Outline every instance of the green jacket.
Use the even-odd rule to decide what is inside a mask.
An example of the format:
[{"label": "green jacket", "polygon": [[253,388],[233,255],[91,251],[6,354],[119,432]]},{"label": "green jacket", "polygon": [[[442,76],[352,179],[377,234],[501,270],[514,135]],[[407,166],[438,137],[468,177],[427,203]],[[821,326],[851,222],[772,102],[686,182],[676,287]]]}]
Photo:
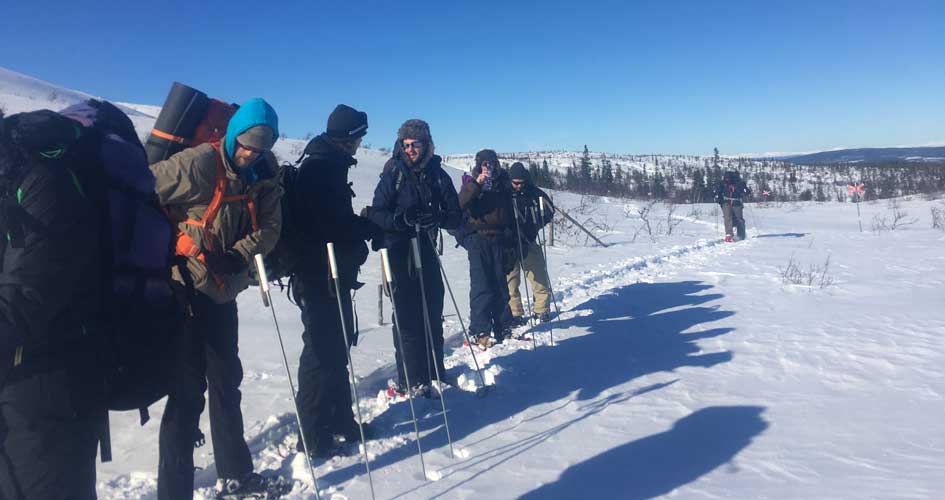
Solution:
[{"label": "green jacket", "polygon": [[[272,153],[268,152],[256,162],[255,168],[259,177],[257,181],[250,184],[234,170],[226,156],[208,143],[184,150],[164,161],[150,165],[156,179],[156,191],[161,204],[166,206],[172,219],[178,222],[179,230],[190,236],[202,252],[235,250],[249,263],[247,271],[236,275],[211,276],[206,267],[197,257],[189,257],[187,263],[195,288],[218,303],[230,302],[242,291],[255,282],[250,273],[255,253],[265,254],[273,249],[279,237],[282,222],[281,203],[280,167]],[[200,226],[184,222],[190,220],[201,222],[214,194],[218,161],[223,161],[226,177],[226,196],[250,194],[255,205],[257,226],[254,231],[248,205],[243,202],[223,203],[209,232],[210,242],[206,241],[204,230]],[[175,267],[174,278],[183,283],[179,272]]]}]

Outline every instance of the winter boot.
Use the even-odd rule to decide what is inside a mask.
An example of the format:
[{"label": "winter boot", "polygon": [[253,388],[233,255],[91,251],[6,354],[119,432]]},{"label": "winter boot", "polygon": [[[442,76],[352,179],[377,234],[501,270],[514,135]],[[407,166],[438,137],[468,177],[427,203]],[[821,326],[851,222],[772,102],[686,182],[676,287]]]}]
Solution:
[{"label": "winter boot", "polygon": [[[346,443],[361,442],[361,431],[357,421],[350,421],[347,426],[338,433],[344,439]],[[373,426],[365,422],[362,426],[366,440],[371,440],[376,438],[376,433]]]},{"label": "winter boot", "polygon": [[277,499],[291,491],[292,484],[281,477],[269,478],[264,477],[254,472],[250,472],[241,479],[223,479],[221,491],[216,496],[217,500],[244,500],[251,499],[268,500]]},{"label": "winter boot", "polygon": [[725,237],[724,241],[729,243],[734,242],[734,238],[733,235],[729,234],[728,233]]}]

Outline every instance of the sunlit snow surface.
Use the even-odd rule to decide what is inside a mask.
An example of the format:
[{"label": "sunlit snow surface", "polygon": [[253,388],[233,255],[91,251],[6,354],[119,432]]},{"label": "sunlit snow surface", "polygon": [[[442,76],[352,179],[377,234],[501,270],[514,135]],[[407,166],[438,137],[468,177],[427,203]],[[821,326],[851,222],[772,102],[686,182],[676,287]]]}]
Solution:
[{"label": "sunlit snow surface", "polygon": [[[359,278],[368,284],[356,295],[361,337],[353,355],[362,413],[380,435],[366,445],[378,498],[647,498],[664,495],[683,499],[754,498],[944,498],[945,477],[945,232],[931,228],[931,208],[945,208],[942,200],[899,199],[899,209],[917,222],[895,231],[870,231],[875,217],[893,218],[889,201],[861,204],[862,234],[854,204],[749,205],[747,241],[722,244],[718,211],[712,204],[676,206],[673,235],[666,235],[667,207],[656,204],[650,223],[663,234],[648,236],[636,211],[645,204],[600,198],[585,201],[595,211],[578,217],[605,223],[612,230],[597,233],[610,247],[585,246],[583,238],[567,237],[547,250],[561,319],[526,334],[539,342],[511,341],[474,355],[491,390],[477,398],[480,380],[448,298],[446,310],[448,373],[458,377],[458,387],[445,390],[453,452],[452,457],[438,400],[416,400],[427,477],[422,474],[407,400],[386,398],[387,381],[395,377],[388,302],[384,304],[385,325],[377,326],[378,255],[372,253]],[[296,480],[290,499],[313,498],[311,481],[303,455],[295,453],[295,417],[271,313],[263,307],[257,287],[239,296],[241,353],[245,374],[242,389],[246,435],[258,471]],[[104,499],[154,498],[156,487],[158,429],[164,403],[151,407],[152,421],[140,428],[136,412],[112,413],[113,463],[99,465],[99,496]],[[349,456],[316,463],[321,499],[370,498],[369,483],[356,448]],[[14,77],[0,72],[0,104],[12,113],[42,107],[61,108],[82,95]],[[467,325],[469,284],[467,256],[445,235],[444,266]],[[357,209],[368,204],[386,155],[370,150],[359,153],[359,165],[351,171]],[[295,376],[301,346],[299,310],[275,289],[274,304]],[[214,498],[216,477],[211,445],[196,450],[196,498]],[[804,274],[826,265],[826,271],[809,284],[785,284],[782,272],[792,260]],[[152,125],[156,107],[125,105],[141,111],[135,122],[143,135]],[[282,140],[276,150],[284,160],[295,160],[304,142]],[[579,206],[580,196],[555,192],[555,201],[567,210]],[[391,138],[367,136],[372,143],[387,144]],[[200,427],[210,432],[206,412]],[[458,187],[461,171],[451,170]]]}]

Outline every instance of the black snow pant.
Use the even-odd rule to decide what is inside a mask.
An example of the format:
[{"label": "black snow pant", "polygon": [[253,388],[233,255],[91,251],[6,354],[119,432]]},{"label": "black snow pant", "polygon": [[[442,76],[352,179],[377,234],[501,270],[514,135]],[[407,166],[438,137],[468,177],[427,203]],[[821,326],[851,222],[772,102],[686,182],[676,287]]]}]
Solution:
[{"label": "black snow pant", "polygon": [[746,237],[745,222],[743,212],[744,207],[741,202],[735,203],[727,201],[721,204],[726,235],[734,235],[733,230],[737,231],[738,239],[742,240]]},{"label": "black snow pant", "polygon": [[[332,444],[334,434],[346,434],[356,427],[352,405],[352,396],[348,368],[347,350],[351,344],[346,344],[342,327],[337,299],[328,293],[324,284],[301,281],[300,285],[299,302],[304,330],[303,335],[304,347],[301,355],[298,376],[299,384],[297,401],[301,420],[310,452]],[[342,303],[349,342],[354,342],[354,327],[350,292],[342,290]]]},{"label": "black snow pant", "polygon": [[[400,387],[406,388],[409,375],[409,385],[414,386],[431,383],[437,372],[445,379],[443,323],[444,288],[436,255],[429,238],[421,237],[419,241],[421,251],[422,275],[432,340],[432,350],[427,338],[424,321],[420,276],[416,270],[409,241],[402,242],[388,249],[393,279],[393,297],[396,307],[396,320],[401,328],[393,327],[393,339]],[[405,362],[407,367],[407,373],[403,372]],[[404,343],[401,349],[400,340]]]},{"label": "black snow pant", "polygon": [[0,500],[95,500],[96,456],[98,440],[104,428],[104,411],[94,412],[78,411],[73,403],[75,396],[69,388],[76,378],[65,370],[37,374],[21,379],[8,381],[0,390]]},{"label": "black snow pant", "polygon": [[236,301],[218,304],[203,294],[197,292],[191,302],[192,316],[179,339],[176,379],[166,404],[160,428],[160,446],[158,485],[158,499],[163,500],[192,499],[194,472],[193,452],[196,442],[203,437],[199,429],[199,420],[205,404],[204,393],[209,388],[209,411],[213,451],[218,477],[222,479],[239,479],[253,470],[253,463],[244,436],[240,386],[244,374],[238,354],[238,315]]},{"label": "black snow pant", "polygon": [[504,330],[510,323],[512,319],[504,260],[505,250],[500,237],[485,236],[474,232],[464,242],[467,250],[470,268],[470,334],[477,335],[493,333],[495,337],[501,339]]}]

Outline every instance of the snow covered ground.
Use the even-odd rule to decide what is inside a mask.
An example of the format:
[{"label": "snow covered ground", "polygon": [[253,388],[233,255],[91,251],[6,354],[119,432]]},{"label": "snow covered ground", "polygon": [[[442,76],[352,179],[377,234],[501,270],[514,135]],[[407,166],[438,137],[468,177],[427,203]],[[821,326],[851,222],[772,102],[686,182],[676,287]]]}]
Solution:
[{"label": "snow covered ground", "polygon": [[[715,205],[678,206],[673,234],[647,235],[636,212],[645,203],[603,199],[587,200],[598,212],[588,215],[613,227],[601,236],[609,248],[583,246],[583,238],[564,238],[548,249],[551,273],[562,316],[548,328],[535,328],[536,350],[529,341],[511,341],[475,355],[491,388],[484,398],[475,396],[478,379],[451,306],[447,305],[448,369],[461,383],[445,391],[453,457],[437,401],[418,400],[422,449],[431,481],[421,475],[408,403],[382,396],[388,380],[395,375],[388,303],[384,325],[377,325],[378,256],[373,253],[360,276],[367,285],[356,297],[362,336],[353,353],[361,411],[381,435],[367,444],[377,498],[624,498],[919,499],[945,498],[945,279],[945,232],[931,228],[931,208],[945,208],[942,200],[902,199],[895,208],[887,200],[860,205],[865,233],[858,230],[856,205],[832,203],[749,205],[747,241],[723,244]],[[257,288],[239,296],[241,350],[245,374],[242,388],[246,433],[258,470],[295,479],[292,499],[314,498],[303,456],[295,453],[295,425],[290,395],[270,311],[262,306]],[[152,421],[140,428],[136,412],[112,413],[113,462],[99,466],[99,495],[105,500],[155,497],[158,430],[163,404],[152,406]],[[369,482],[358,455],[317,463],[321,499],[370,499]],[[294,377],[301,348],[299,310],[276,291],[275,306]],[[448,238],[443,263],[467,324],[469,278],[466,256]],[[364,150],[352,174],[358,207],[368,204],[386,155]],[[198,498],[214,498],[214,459],[210,445],[196,450]],[[891,220],[896,209],[918,221],[897,230],[871,231],[875,217]],[[281,141],[277,153],[294,161],[299,141]],[[578,195],[555,193],[557,204],[567,209],[579,205]],[[655,204],[650,222],[665,221],[667,207]],[[796,263],[795,284],[784,282],[785,268]],[[210,431],[205,414],[201,429]]]}]

